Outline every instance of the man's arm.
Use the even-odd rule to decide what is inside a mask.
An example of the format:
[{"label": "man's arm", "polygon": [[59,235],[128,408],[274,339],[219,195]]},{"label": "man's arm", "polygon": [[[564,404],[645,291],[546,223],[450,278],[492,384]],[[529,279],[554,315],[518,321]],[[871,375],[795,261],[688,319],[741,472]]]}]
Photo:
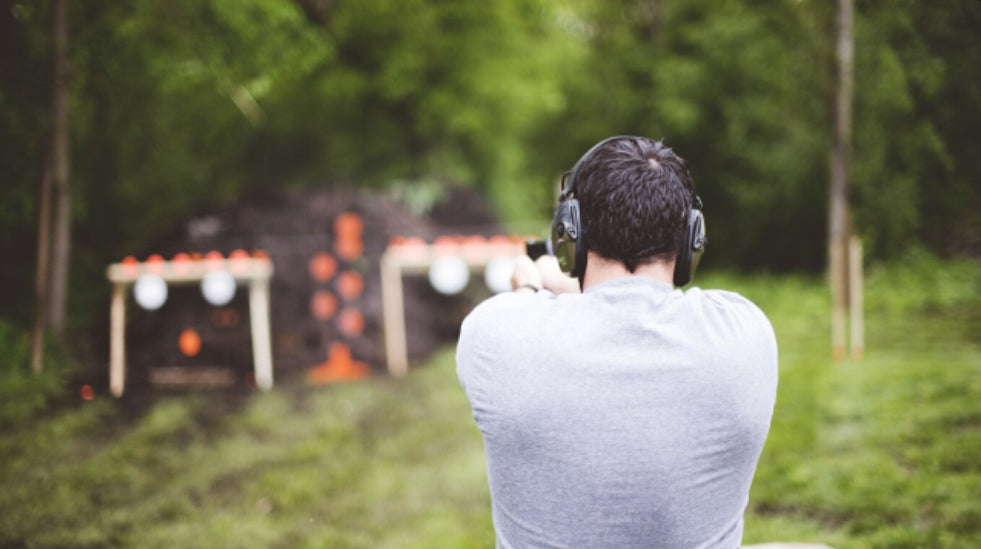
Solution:
[{"label": "man's arm", "polygon": [[512,288],[517,292],[531,293],[545,288],[555,294],[568,293],[581,293],[580,287],[577,279],[566,276],[561,270],[555,257],[547,255],[539,258],[534,262],[526,256],[520,256],[516,258],[514,271],[511,280]]},{"label": "man's arm", "polygon": [[514,268],[511,278],[511,285],[514,292],[525,293],[531,293],[539,291],[544,287],[541,275],[532,260],[526,256],[519,256],[515,258]]}]

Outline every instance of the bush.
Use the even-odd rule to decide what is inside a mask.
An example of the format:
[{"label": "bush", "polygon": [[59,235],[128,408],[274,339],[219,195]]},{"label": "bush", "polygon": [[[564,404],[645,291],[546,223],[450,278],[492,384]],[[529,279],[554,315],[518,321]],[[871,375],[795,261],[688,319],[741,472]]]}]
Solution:
[{"label": "bush", "polygon": [[29,419],[44,409],[53,401],[64,394],[64,380],[69,373],[68,362],[54,345],[46,345],[44,368],[40,374],[33,374],[30,369],[30,335],[7,321],[0,319],[0,358],[0,398],[0,429],[5,429]]},{"label": "bush", "polygon": [[865,281],[867,307],[871,310],[888,313],[940,311],[946,309],[962,310],[968,308],[981,310],[981,262],[967,258],[940,260],[922,247],[913,247],[898,260],[870,268]]}]

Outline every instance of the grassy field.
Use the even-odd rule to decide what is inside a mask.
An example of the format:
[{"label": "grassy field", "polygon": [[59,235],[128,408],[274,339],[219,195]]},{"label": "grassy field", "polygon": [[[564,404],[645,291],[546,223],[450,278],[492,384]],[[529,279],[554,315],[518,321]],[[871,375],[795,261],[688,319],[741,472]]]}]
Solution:
[{"label": "grassy field", "polygon": [[[0,417],[9,418],[0,434],[0,547],[184,547],[493,548],[481,441],[455,377],[452,349],[446,349],[402,382],[385,378],[324,388],[283,383],[270,393],[242,395],[206,392],[160,395],[143,408],[105,398],[47,409],[28,397],[37,384],[23,383],[19,393],[0,402]],[[981,269],[969,263],[944,265],[914,257],[907,268],[870,271],[867,283],[868,354],[862,363],[829,361],[827,291],[816,278],[700,276],[699,286],[735,288],[761,305],[775,325],[780,346],[780,389],[772,430],[759,467],[746,520],[745,543],[785,540],[822,542],[837,547],[981,547]]]}]

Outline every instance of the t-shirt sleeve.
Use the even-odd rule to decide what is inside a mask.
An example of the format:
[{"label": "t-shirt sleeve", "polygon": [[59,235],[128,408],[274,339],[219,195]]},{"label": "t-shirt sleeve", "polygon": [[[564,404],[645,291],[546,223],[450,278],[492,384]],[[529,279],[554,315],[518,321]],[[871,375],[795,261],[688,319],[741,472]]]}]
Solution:
[{"label": "t-shirt sleeve", "polygon": [[551,294],[540,292],[536,294],[504,293],[490,298],[476,307],[463,321],[456,351],[457,374],[459,382],[470,400],[475,417],[493,415],[495,404],[499,406],[501,391],[506,391],[509,361],[505,359],[526,328],[530,312],[537,307],[536,303],[549,298]]},{"label": "t-shirt sleeve", "polygon": [[772,325],[762,310],[753,302],[737,293],[721,290],[704,290],[702,295],[711,305],[711,313],[707,314],[708,320],[715,325],[715,332],[734,337],[761,359],[760,366],[767,369],[775,378],[777,369],[778,355],[777,341]]},{"label": "t-shirt sleeve", "polygon": [[488,401],[487,397],[494,384],[495,375],[500,373],[494,371],[493,343],[499,336],[500,323],[494,320],[501,316],[501,302],[505,296],[497,296],[483,303],[473,310],[463,321],[456,352],[457,376],[462,387],[470,400],[475,412],[484,407]]},{"label": "t-shirt sleeve", "polygon": [[469,394],[469,390],[473,383],[471,379],[473,376],[474,370],[478,368],[476,363],[480,354],[477,350],[478,340],[475,326],[478,322],[475,318],[473,312],[463,320],[456,350],[456,370],[459,381],[465,392]]}]

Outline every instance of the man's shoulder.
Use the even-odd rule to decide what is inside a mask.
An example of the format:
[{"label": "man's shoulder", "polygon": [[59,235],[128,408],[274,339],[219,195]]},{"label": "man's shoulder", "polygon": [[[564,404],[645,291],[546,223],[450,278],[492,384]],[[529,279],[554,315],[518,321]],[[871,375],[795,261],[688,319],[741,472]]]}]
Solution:
[{"label": "man's shoulder", "polygon": [[464,319],[464,326],[499,327],[502,322],[512,322],[521,315],[527,315],[529,311],[542,304],[544,296],[525,292],[505,292],[486,299],[476,306]]},{"label": "man's shoulder", "polygon": [[772,327],[765,313],[753,301],[738,293],[730,290],[692,288],[685,292],[688,297],[700,301],[706,314],[714,314],[728,316],[733,316],[756,323],[767,330],[772,332]]},{"label": "man's shoulder", "polygon": [[511,312],[533,310],[547,305],[545,304],[556,297],[550,291],[544,290],[536,293],[528,292],[503,292],[490,297],[482,301],[471,311],[470,315],[493,315]]},{"label": "man's shoulder", "polygon": [[708,306],[720,309],[748,310],[762,312],[760,308],[753,302],[744,296],[734,291],[719,289],[703,289],[696,287],[686,290],[685,295],[702,301]]}]

